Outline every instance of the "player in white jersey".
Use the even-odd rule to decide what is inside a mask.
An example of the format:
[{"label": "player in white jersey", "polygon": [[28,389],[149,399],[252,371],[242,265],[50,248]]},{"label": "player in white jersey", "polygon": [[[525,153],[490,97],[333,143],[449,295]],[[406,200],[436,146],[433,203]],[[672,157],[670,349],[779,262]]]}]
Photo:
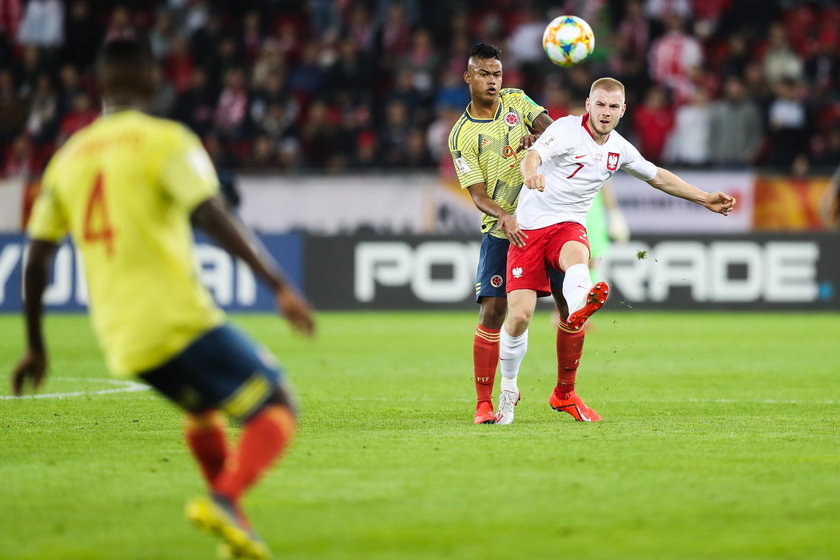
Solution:
[{"label": "player in white jersey", "polygon": [[522,190],[516,216],[526,241],[524,246],[510,245],[507,267],[508,316],[503,326],[512,341],[526,331],[533,315],[537,297],[549,294],[548,267],[564,272],[563,293],[570,314],[560,321],[557,338],[558,382],[548,402],[553,409],[571,414],[578,421],[598,421],[601,417],[582,402],[573,389],[583,346],[583,325],[606,301],[609,289],[604,281],[592,286],[588,266],[590,256],[586,228],[586,216],[595,195],[606,181],[620,168],[668,194],[698,203],[711,211],[726,215],[732,211],[736,199],[722,192],[708,193],[682,180],[676,175],[645,160],[635,147],[613,130],[626,110],[624,86],[613,78],[602,78],[592,83],[584,117],[570,116],[559,119],[550,125],[524,157],[521,165],[526,189]]}]

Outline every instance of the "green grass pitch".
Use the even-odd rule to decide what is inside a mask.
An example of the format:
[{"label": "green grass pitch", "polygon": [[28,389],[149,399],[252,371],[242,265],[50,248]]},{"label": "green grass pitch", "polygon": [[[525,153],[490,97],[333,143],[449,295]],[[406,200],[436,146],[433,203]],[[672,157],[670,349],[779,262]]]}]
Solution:
[{"label": "green grass pitch", "polygon": [[[290,334],[283,321],[271,316],[236,316],[233,320],[274,351],[286,367],[304,409],[299,436],[282,463],[245,500],[255,526],[280,559],[503,560],[557,558],[594,559],[827,559],[840,557],[840,360],[837,353],[840,324],[837,314],[664,314],[635,311],[599,314],[587,339],[577,392],[605,418],[600,424],[584,424],[552,411],[546,402],[554,383],[553,335],[547,313],[540,311],[531,328],[529,352],[520,375],[522,394],[514,426],[472,425],[471,344],[477,313],[321,313],[317,340],[310,342]],[[74,397],[0,401],[0,556],[4,559],[214,559],[216,543],[188,526],[181,513],[186,499],[203,491],[199,476],[182,442],[180,414],[150,391],[98,394],[112,388],[85,316],[54,315],[48,318],[52,378],[41,393],[84,393]],[[22,325],[18,316],[0,316],[0,366],[9,372],[22,347]],[[6,372],[0,394],[9,395]]]}]

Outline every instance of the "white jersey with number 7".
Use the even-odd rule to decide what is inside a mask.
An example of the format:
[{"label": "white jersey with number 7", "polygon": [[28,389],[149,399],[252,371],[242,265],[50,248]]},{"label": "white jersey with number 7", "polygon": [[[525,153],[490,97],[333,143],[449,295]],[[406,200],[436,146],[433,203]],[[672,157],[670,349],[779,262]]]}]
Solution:
[{"label": "white jersey with number 7", "polygon": [[540,171],[545,177],[545,191],[540,191],[522,188],[516,214],[517,221],[523,230],[533,230],[564,222],[575,222],[586,226],[586,215],[597,192],[610,177],[621,168],[642,181],[650,181],[657,173],[657,166],[642,157],[636,148],[615,131],[611,131],[604,145],[597,145],[586,123],[588,115],[563,117],[552,123],[530,149],[537,151],[542,161]]}]

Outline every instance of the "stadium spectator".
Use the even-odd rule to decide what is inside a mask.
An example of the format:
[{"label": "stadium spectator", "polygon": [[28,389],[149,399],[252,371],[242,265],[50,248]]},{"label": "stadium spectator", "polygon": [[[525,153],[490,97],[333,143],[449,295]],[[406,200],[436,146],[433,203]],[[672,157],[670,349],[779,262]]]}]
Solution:
[{"label": "stadium spectator", "polygon": [[265,36],[263,32],[263,24],[261,16],[259,12],[255,10],[250,10],[245,15],[243,19],[241,38],[241,42],[244,52],[244,57],[248,64],[252,64],[256,59],[265,40]]},{"label": "stadium spectator", "polygon": [[50,142],[54,138],[58,127],[59,115],[59,100],[57,92],[53,85],[51,75],[47,73],[43,73],[38,76],[35,90],[31,98],[29,112],[26,125],[26,131],[36,144],[42,144]]},{"label": "stadium spectator", "polygon": [[318,44],[313,41],[309,41],[304,46],[302,52],[301,59],[290,72],[288,78],[287,86],[292,94],[302,106],[307,106],[312,99],[319,91],[322,85],[324,78],[324,72],[318,62],[319,51],[318,50]]},{"label": "stadium spectator", "polygon": [[[380,37],[381,67],[386,70],[391,70],[398,57],[407,52],[410,46],[411,28],[408,18],[406,6],[400,1],[381,0],[379,10],[381,25]],[[384,18],[380,15],[385,12]]]},{"label": "stadium spectator", "polygon": [[277,148],[273,139],[265,133],[257,136],[252,145],[250,152],[243,162],[242,168],[248,170],[264,171],[279,167],[280,161]]},{"label": "stadium spectator", "polygon": [[273,76],[277,76],[282,81],[286,77],[287,67],[282,55],[279,43],[274,39],[271,38],[264,41],[260,48],[259,54],[253,64],[251,72],[251,87],[258,89],[265,86],[268,79]]},{"label": "stadium spectator", "polygon": [[629,0],[625,6],[625,14],[619,23],[617,34],[617,46],[620,52],[629,59],[642,60],[646,58],[650,44],[650,27],[649,20],[645,17],[641,0]]},{"label": "stadium spectator", "polygon": [[326,70],[324,81],[324,87],[331,102],[348,104],[369,103],[372,97],[371,86],[373,81],[372,64],[363,54],[358,52],[358,48],[354,42],[348,39],[339,41],[337,59]]},{"label": "stadium spectator", "polygon": [[542,37],[546,24],[545,17],[532,5],[526,5],[521,11],[521,19],[514,27],[507,40],[507,51],[511,59],[510,64],[540,64],[544,63],[545,54],[542,48]]},{"label": "stadium spectator", "polygon": [[17,40],[19,44],[50,48],[58,48],[64,41],[64,4],[58,0],[30,0],[26,2],[24,14],[18,29]]},{"label": "stadium spectator", "polygon": [[757,156],[762,143],[762,122],[758,106],[747,96],[743,84],[738,77],[729,77],[724,84],[725,98],[713,104],[710,127],[710,154],[713,163],[724,166],[743,166],[751,164]]},{"label": "stadium spectator", "polygon": [[2,170],[2,176],[9,178],[19,178],[28,179],[37,173],[39,169],[36,160],[36,153],[28,134],[22,133],[15,138],[13,142],[9,145],[4,154],[4,164]]},{"label": "stadium spectator", "polygon": [[730,36],[728,40],[728,50],[721,65],[721,72],[724,77],[734,76],[739,78],[744,76],[746,71],[747,66],[751,59],[748,47],[748,43],[746,38],[742,33],[737,33]]},{"label": "stadium spectator", "polygon": [[59,87],[59,114],[62,116],[68,112],[72,107],[74,100],[79,93],[87,92],[79,73],[75,66],[71,64],[65,64],[60,68],[59,75],[60,82]]},{"label": "stadium spectator", "polygon": [[542,96],[544,100],[543,104],[549,116],[555,120],[561,117],[568,115],[571,107],[571,101],[569,91],[565,88],[556,80],[547,80]]},{"label": "stadium spectator", "polygon": [[712,110],[709,104],[708,93],[704,88],[696,88],[692,103],[679,107],[676,111],[674,121],[674,127],[668,139],[666,147],[666,160],[678,164],[694,166],[706,165],[710,162],[711,136],[711,124]]},{"label": "stadium spectator", "polygon": [[783,23],[777,22],[770,26],[767,49],[763,59],[764,76],[771,88],[775,88],[783,79],[795,80],[797,81],[803,79],[803,61],[793,50],[789,43],[787,36],[787,31]]},{"label": "stadium spectator", "polygon": [[809,147],[810,131],[809,115],[803,99],[804,95],[803,85],[790,78],[782,78],[776,85],[777,96],[770,105],[768,113],[769,139],[770,146],[768,164],[779,167],[786,168],[790,167],[798,156],[806,156]]},{"label": "stadium spectator", "polygon": [[[165,71],[167,78],[172,84],[177,92],[182,92],[188,88],[191,82],[194,65],[193,55],[189,48],[190,47],[185,37],[175,37],[171,42],[168,54],[165,59]],[[202,69],[202,74],[207,78]]]},{"label": "stadium spectator", "polygon": [[194,68],[191,73],[189,85],[185,90],[177,94],[172,110],[172,117],[185,124],[201,137],[205,137],[212,131],[214,114],[218,96],[208,84],[204,70],[200,68]]},{"label": "stadium spectator", "polygon": [[149,41],[152,52],[156,60],[163,60],[168,57],[171,49],[172,42],[176,35],[175,23],[171,12],[164,10],[158,10],[155,23],[153,28],[149,33]]},{"label": "stadium spectator", "polygon": [[35,89],[38,76],[47,71],[48,67],[47,63],[43,60],[42,51],[36,46],[30,45],[23,48],[21,57],[14,68],[15,74],[15,79],[19,93],[25,97],[30,96]]},{"label": "stadium spectator", "polygon": [[372,53],[375,44],[376,36],[376,28],[371,14],[366,7],[361,3],[354,3],[351,9],[350,15],[347,22],[344,27],[344,31],[343,35],[351,41],[359,52],[368,55]]},{"label": "stadium spectator", "polygon": [[245,131],[248,103],[248,92],[246,88],[244,71],[239,68],[231,68],[225,78],[225,86],[221,92],[214,114],[214,124],[218,132],[225,136],[239,140]]},{"label": "stadium spectator", "polygon": [[813,87],[811,95],[814,99],[820,101],[837,96],[840,83],[840,55],[837,50],[840,41],[817,41],[813,48],[817,51],[805,61],[804,73],[806,81]]},{"label": "stadium spectator", "polygon": [[682,20],[687,20],[693,16],[691,0],[646,0],[645,5],[645,15],[650,19],[667,25],[670,18],[675,16]]},{"label": "stadium spectator", "polygon": [[6,69],[0,69],[0,142],[6,143],[17,136],[24,126],[27,114],[26,109],[26,103],[24,99],[18,92],[12,72]]},{"label": "stadium spectator", "polygon": [[107,27],[105,33],[105,40],[129,37],[136,36],[136,31],[133,25],[132,18],[132,14],[128,6],[122,5],[117,5],[111,12]]},{"label": "stadium spectator", "polygon": [[90,95],[83,91],[76,94],[73,100],[73,104],[71,110],[65,114],[60,124],[58,142],[62,143],[73,134],[82,128],[93,122],[99,115],[99,111],[95,107]]},{"label": "stadium spectator", "polygon": [[667,31],[665,35],[655,41],[650,51],[650,74],[652,79],[670,90],[675,96],[674,100],[678,105],[689,100],[693,89],[690,82],[690,71],[704,63],[703,51],[699,41],[693,36],[685,32],[683,19],[675,13],[669,12],[665,17]]},{"label": "stadium spectator", "polygon": [[167,117],[172,114],[172,109],[176,99],[177,94],[172,84],[165,79],[164,72],[160,64],[155,64],[152,75],[154,92],[148,103],[147,110],[151,115],[162,117]]},{"label": "stadium spectator", "polygon": [[462,74],[449,71],[444,71],[441,76],[441,81],[434,100],[434,105],[435,109],[446,106],[451,107],[464,108],[469,102],[469,95],[464,91]]},{"label": "stadium spectator", "polygon": [[316,100],[310,104],[300,135],[304,158],[307,165],[315,167],[326,167],[328,163],[336,152],[336,148],[339,140],[336,133],[335,120],[334,116],[330,114],[330,108],[322,100]]},{"label": "stadium spectator", "polygon": [[811,163],[813,168],[821,170],[831,170],[834,165],[840,162],[840,126],[836,126],[826,134],[824,138],[820,137],[817,142],[817,149]]},{"label": "stadium spectator", "polygon": [[384,118],[384,123],[381,127],[378,136],[380,140],[380,155],[385,165],[396,167],[404,166],[408,155],[408,141],[412,127],[408,107],[402,100],[394,99],[387,105]]},{"label": "stadium spectator", "polygon": [[433,89],[436,83],[436,79],[439,63],[439,56],[432,42],[432,36],[428,30],[421,28],[413,32],[410,49],[397,59],[397,69],[409,69],[413,78],[414,88],[420,93],[424,100],[429,99],[433,96]]},{"label": "stadium spectator", "polygon": [[62,48],[62,58],[63,62],[71,64],[77,68],[87,70],[91,68],[104,34],[104,29],[92,12],[90,4],[87,0],[76,0],[71,4],[68,17],[66,18],[65,33],[66,40]]},{"label": "stadium spectator", "polygon": [[672,109],[667,103],[665,91],[660,87],[654,86],[646,93],[643,105],[633,112],[633,130],[639,144],[639,150],[645,158],[655,163],[662,162],[665,146],[674,124],[674,114]]}]

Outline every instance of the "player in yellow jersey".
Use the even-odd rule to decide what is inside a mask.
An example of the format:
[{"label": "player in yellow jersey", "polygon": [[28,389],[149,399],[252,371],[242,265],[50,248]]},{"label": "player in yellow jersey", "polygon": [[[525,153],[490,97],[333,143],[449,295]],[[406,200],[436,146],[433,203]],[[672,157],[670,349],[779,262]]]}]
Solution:
[{"label": "player in yellow jersey", "polygon": [[[295,407],[276,360],[230,326],[199,281],[194,267],[190,219],[194,219],[225,248],[244,261],[275,291],[277,307],[296,330],[312,335],[314,327],[307,302],[288,283],[278,265],[232,217],[218,196],[218,181],[212,163],[197,138],[178,123],[147,116],[139,110],[152,92],[152,59],[147,47],[134,40],[120,39],[103,46],[96,71],[105,108],[102,117],[73,136],[53,157],[44,175],[43,192],[36,203],[29,227],[29,255],[24,274],[28,349],[12,375],[13,392],[20,395],[29,380],[37,390],[47,371],[47,355],[41,330],[42,302],[50,260],[64,234],[70,233],[83,259],[89,289],[91,321],[110,368],[115,376],[138,376],[186,411],[186,439],[208,485],[210,495],[188,502],[187,515],[193,523],[221,535],[226,554],[237,557],[268,558],[268,548],[253,532],[239,505],[241,497],[279,456],[291,440],[295,426]],[[222,412],[242,423],[241,436],[236,450],[228,450]]]},{"label": "player in yellow jersey", "polygon": [[[515,377],[527,349],[527,333],[511,338],[501,329],[507,310],[505,284],[507,255],[510,242],[520,247],[526,240],[513,215],[523,183],[519,162],[523,148],[529,148],[538,135],[553,122],[544,109],[517,88],[502,89],[502,65],[497,47],[479,43],[471,51],[464,80],[469,85],[471,100],[464,113],[454,126],[449,137],[449,147],[461,187],[468,190],[476,207],[483,213],[481,228],[483,236],[476,280],[476,300],[480,305],[479,320],[473,343],[474,378],[477,402],[474,424],[493,423],[509,424],[513,419],[513,408],[520,398]],[[493,411],[492,394],[497,366],[501,363],[502,378],[498,411]],[[566,306],[561,293],[557,291],[554,298],[560,306]],[[562,286],[562,274],[552,283]]]}]

